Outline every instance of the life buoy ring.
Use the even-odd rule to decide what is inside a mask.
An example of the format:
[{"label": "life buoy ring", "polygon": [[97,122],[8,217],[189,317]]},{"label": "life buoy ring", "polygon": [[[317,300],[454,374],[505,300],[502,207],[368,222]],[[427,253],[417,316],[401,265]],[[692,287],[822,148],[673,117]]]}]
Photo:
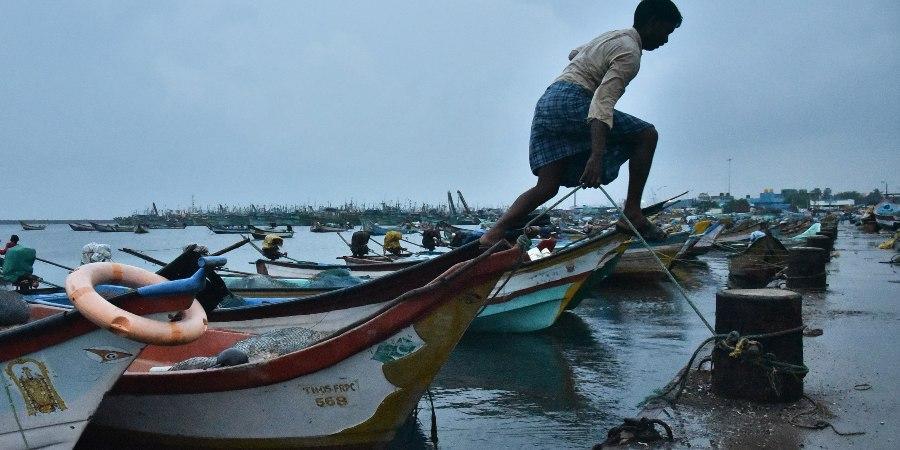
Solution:
[{"label": "life buoy ring", "polygon": [[183,312],[183,317],[177,322],[163,322],[136,315],[111,304],[96,292],[95,286],[104,283],[113,284],[136,288],[168,281],[164,277],[137,267],[109,262],[99,262],[83,265],[67,276],[65,284],[67,294],[78,311],[95,324],[123,337],[148,344],[163,345],[179,345],[194,341],[207,330],[207,316],[201,305],[194,299],[189,308]]}]

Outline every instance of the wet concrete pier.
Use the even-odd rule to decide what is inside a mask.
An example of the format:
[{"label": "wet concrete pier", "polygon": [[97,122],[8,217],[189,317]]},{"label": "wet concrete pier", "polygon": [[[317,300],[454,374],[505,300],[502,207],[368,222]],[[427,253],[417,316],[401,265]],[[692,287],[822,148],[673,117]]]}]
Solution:
[{"label": "wet concrete pier", "polygon": [[[644,410],[639,403],[672,380],[708,332],[668,282],[606,283],[547,332],[516,338],[506,335],[466,338],[433,384],[441,448],[587,448],[605,439],[606,431]],[[839,436],[830,429],[816,430],[796,427],[788,421],[811,408],[807,400],[774,405],[722,399],[711,394],[709,372],[697,371],[677,408],[661,408],[655,412],[674,428],[676,440],[672,448],[735,448],[752,446],[762,448],[897,448],[900,429],[900,348],[895,343],[900,334],[900,269],[884,264],[894,253],[874,248],[885,236],[864,234],[842,223],[835,246],[835,257],[827,266],[828,290],[803,293],[803,322],[810,327],[823,329],[822,337],[804,337],[804,361],[810,371],[804,380],[804,390],[823,410],[794,418],[799,425],[825,419],[842,432],[865,431],[863,435]],[[677,274],[706,317],[714,318],[715,291],[725,287],[728,266],[723,252],[711,252],[695,262],[676,267]],[[430,413],[427,400],[420,403],[419,422],[394,443],[397,448],[426,448]]]}]

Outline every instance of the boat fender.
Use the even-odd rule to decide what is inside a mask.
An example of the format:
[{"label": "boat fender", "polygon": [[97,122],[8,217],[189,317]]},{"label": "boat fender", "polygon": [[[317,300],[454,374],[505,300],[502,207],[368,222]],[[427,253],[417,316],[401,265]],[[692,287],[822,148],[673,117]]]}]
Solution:
[{"label": "boat fender", "polygon": [[247,363],[249,359],[248,355],[244,352],[235,348],[227,348],[216,356],[216,367],[228,367]]},{"label": "boat fender", "polygon": [[107,261],[83,265],[67,276],[65,284],[67,294],[75,308],[94,324],[126,338],[148,344],[163,345],[178,345],[192,342],[201,336],[207,329],[207,319],[206,314],[199,302],[195,298],[189,308],[180,314],[180,320],[163,322],[133,314],[111,304],[98,293],[95,287],[100,284],[113,284],[136,288],[166,282],[167,278],[137,267]]}]

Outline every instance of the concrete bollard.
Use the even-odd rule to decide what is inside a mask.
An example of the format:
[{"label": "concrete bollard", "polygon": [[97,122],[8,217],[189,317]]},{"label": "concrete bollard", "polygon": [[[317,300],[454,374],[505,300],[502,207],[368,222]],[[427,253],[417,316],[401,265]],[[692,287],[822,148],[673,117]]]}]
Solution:
[{"label": "concrete bollard", "polygon": [[788,255],[748,255],[740,254],[729,257],[729,270],[727,286],[732,289],[743,289],[764,288],[771,282],[784,265]]},{"label": "concrete bollard", "polygon": [[[733,350],[716,345],[712,354],[713,365],[712,380],[713,391],[718,395],[729,398],[745,399],[764,402],[791,402],[800,399],[803,393],[803,345],[801,332],[797,330],[788,334],[758,339],[759,347],[749,344],[743,346],[738,357],[729,356]],[[719,291],[716,295],[716,320],[715,329],[717,334],[727,334],[735,331],[742,336],[771,333],[794,329],[802,326],[802,305],[800,293],[778,289],[733,289]],[[763,356],[770,353],[778,363],[788,363],[789,367],[780,367],[774,374],[771,366]]]},{"label": "concrete bollard", "polygon": [[789,250],[788,264],[786,269],[787,289],[794,289],[824,290],[827,285],[827,276],[825,268],[828,253],[823,249],[815,247],[796,247]]},{"label": "concrete bollard", "polygon": [[837,236],[837,228],[834,226],[825,226],[823,225],[820,229],[820,230],[819,234],[827,236],[832,240],[836,240]]},{"label": "concrete bollard", "polygon": [[863,221],[862,222],[862,226],[863,232],[868,233],[877,233],[879,229],[879,226],[876,220],[872,219]]},{"label": "concrete bollard", "polygon": [[806,237],[806,247],[812,247],[819,248],[825,250],[826,254],[826,261],[830,261],[831,253],[833,246],[833,242],[828,236],[818,235],[813,236]]}]

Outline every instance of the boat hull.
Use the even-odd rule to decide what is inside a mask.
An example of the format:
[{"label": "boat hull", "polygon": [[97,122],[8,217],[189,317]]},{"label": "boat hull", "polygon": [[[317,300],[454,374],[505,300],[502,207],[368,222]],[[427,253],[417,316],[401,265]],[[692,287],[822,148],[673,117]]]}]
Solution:
[{"label": "boat hull", "polygon": [[256,263],[257,273],[274,277],[310,279],[315,277],[323,271],[336,268],[349,270],[353,276],[376,278],[393,273],[398,270],[415,264],[422,261],[416,261],[410,264],[389,263],[379,264],[353,265],[330,265],[300,264],[276,262],[264,260],[258,260]]},{"label": "boat hull", "polygon": [[[437,287],[433,293],[442,299],[421,297],[399,304],[400,314],[415,314],[416,319],[346,357],[334,354],[349,349],[346,344],[378,335],[387,322],[359,326],[348,332],[351,336],[329,339],[265,365],[179,372],[147,373],[124,376],[122,382],[104,399],[89,429],[89,441],[95,438],[105,443],[136,441],[186,447],[206,446],[243,448],[254,447],[287,447],[292,448],[384,445],[393,439],[396,430],[407,418],[479,310],[501,274],[514,260],[507,258],[504,267],[488,275],[477,275],[466,288],[457,281],[455,286]],[[392,310],[379,315],[376,320],[390,320]],[[185,377],[196,377],[210,382],[185,382]]]},{"label": "boat hull", "polygon": [[53,346],[3,362],[0,377],[7,390],[8,398],[0,407],[0,448],[8,449],[27,448],[70,448],[74,446],[103,398],[139,352],[145,345],[118,336],[105,330],[98,329]]},{"label": "boat hull", "polygon": [[511,274],[504,274],[492,294],[497,296],[475,319],[470,329],[474,332],[509,332],[524,333],[538,331],[552,326],[580,290],[583,284],[594,271],[615,262],[627,246],[626,237],[621,235],[611,235],[593,243],[531,262]]}]

